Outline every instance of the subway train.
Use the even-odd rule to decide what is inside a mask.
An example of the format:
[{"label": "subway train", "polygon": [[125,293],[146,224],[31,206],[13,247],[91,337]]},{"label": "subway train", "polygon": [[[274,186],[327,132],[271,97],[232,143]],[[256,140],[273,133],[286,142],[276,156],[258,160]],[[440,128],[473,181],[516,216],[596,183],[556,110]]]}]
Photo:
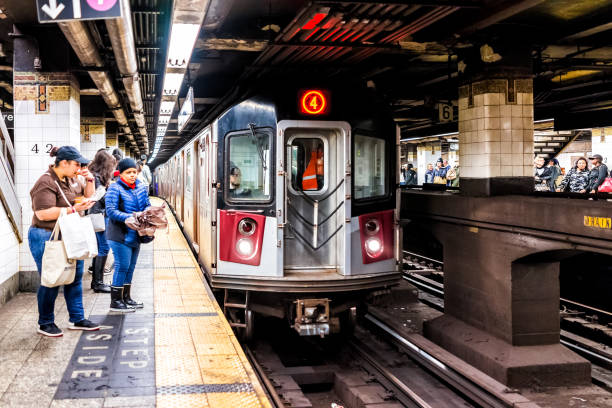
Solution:
[{"label": "subway train", "polygon": [[322,336],[352,328],[356,311],[366,298],[383,294],[399,282],[400,244],[398,172],[399,131],[385,105],[378,102],[371,89],[348,86],[313,87],[281,86],[277,85],[254,93],[228,108],[154,171],[154,183],[159,196],[167,201],[178,219],[219,302],[234,329],[245,339],[252,338],[256,315],[282,317],[302,336]]}]

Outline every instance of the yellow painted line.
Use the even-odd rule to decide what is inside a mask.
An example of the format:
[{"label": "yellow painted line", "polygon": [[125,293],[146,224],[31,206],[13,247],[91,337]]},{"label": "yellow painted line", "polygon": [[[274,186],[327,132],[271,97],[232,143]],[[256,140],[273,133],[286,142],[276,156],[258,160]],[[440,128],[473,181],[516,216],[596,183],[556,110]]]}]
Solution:
[{"label": "yellow painted line", "polygon": [[[154,313],[207,313],[216,315],[205,316],[155,317],[156,387],[187,385],[251,383],[254,392],[236,392],[195,394],[157,395],[157,407],[233,407],[271,407],[269,402],[239,343],[215,299],[211,298],[202,279],[199,266],[169,209],[165,211],[169,222],[169,232],[158,232],[154,241]],[[152,205],[161,205],[161,200],[152,197]]]}]

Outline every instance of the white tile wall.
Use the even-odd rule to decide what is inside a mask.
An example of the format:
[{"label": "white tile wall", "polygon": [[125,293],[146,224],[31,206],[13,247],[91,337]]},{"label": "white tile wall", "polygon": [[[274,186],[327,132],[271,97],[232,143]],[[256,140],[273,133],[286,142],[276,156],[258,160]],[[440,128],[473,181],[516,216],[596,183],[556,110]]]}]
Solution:
[{"label": "white tile wall", "polygon": [[[30,253],[27,238],[27,233],[33,215],[29,192],[36,181],[54,160],[47,154],[51,147],[56,146],[70,145],[80,149],[80,104],[74,99],[67,101],[49,101],[49,113],[36,115],[34,101],[15,101],[15,141],[16,167],[15,172],[17,194],[22,206],[22,219],[24,235],[24,241],[19,247],[19,270],[35,270],[35,265]],[[0,268],[0,282],[3,276]],[[1,251],[4,246],[0,246]]]},{"label": "white tile wall", "polygon": [[490,177],[533,176],[533,94],[517,93],[517,104],[506,104],[506,97],[504,93],[487,93],[482,95],[474,95],[474,106],[468,107],[468,97],[460,98],[458,102],[459,110],[459,159],[461,167],[461,176],[477,178]]},{"label": "white tile wall", "polygon": [[[106,148],[106,141],[105,126],[102,126],[103,133],[90,133],[91,138],[91,142],[81,142],[81,152],[83,156],[91,160],[95,155],[97,151],[101,148]],[[102,118],[101,120],[102,124],[103,122]]]}]

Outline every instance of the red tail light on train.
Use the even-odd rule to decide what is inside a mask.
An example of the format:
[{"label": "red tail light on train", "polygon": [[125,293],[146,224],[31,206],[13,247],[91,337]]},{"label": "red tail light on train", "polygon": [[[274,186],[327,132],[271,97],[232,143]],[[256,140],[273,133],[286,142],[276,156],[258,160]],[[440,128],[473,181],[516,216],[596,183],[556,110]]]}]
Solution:
[{"label": "red tail light on train", "polygon": [[220,210],[219,227],[219,260],[257,266],[260,264],[265,222],[265,216],[248,213],[243,213],[234,211]]},{"label": "red tail light on train", "polygon": [[359,216],[359,222],[363,263],[368,264],[392,258],[394,253],[394,237],[393,210],[388,210]]}]

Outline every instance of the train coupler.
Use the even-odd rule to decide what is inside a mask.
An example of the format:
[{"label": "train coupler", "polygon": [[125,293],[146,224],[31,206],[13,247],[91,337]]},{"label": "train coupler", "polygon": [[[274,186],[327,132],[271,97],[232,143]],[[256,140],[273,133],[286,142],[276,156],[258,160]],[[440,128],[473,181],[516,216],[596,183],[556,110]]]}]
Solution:
[{"label": "train coupler", "polygon": [[324,298],[322,299],[299,299],[294,302],[296,310],[294,323],[292,327],[302,336],[317,336],[324,337],[331,333],[335,333],[339,331],[339,319],[330,317],[329,299]]}]

